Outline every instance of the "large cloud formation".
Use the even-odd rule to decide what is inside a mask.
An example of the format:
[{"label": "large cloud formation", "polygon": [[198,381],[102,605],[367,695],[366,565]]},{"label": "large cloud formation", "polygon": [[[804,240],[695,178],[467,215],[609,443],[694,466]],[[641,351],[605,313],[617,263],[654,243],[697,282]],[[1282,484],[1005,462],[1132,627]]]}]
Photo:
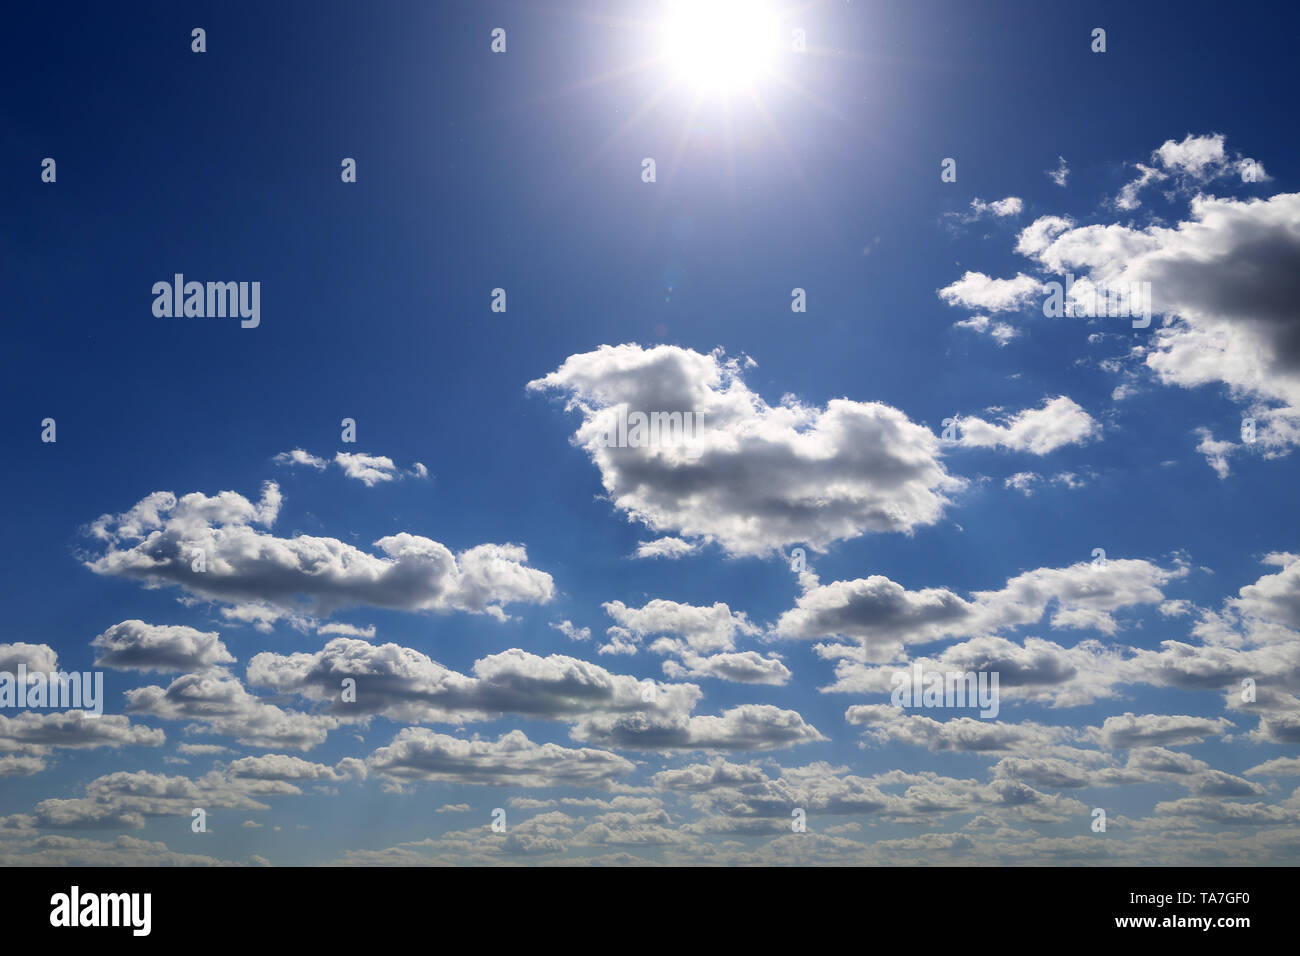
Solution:
[{"label": "large cloud formation", "polygon": [[[746,386],[738,360],[677,347],[624,344],[570,356],[558,369],[528,384],[530,390],[563,392],[583,420],[572,440],[592,457],[614,507],[656,532],[670,532],[695,541],[715,541],[732,555],[760,555],[800,543],[821,551],[834,542],[873,532],[905,532],[936,523],[963,481],[944,470],[937,437],[898,410],[882,403],[834,399],[821,409],[788,397],[774,407]],[[663,442],[624,447],[606,441],[622,414],[694,413],[700,430],[692,444]]]},{"label": "large cloud formation", "polygon": [[[1189,197],[1187,218],[1170,227],[1157,220],[1146,225],[1116,222],[1079,225],[1070,217],[1052,215],[1040,217],[1021,231],[1015,250],[1035,263],[1044,279],[1075,276],[1072,299],[1079,306],[1095,293],[1126,296],[1148,284],[1151,314],[1164,316],[1164,326],[1151,325],[1149,341],[1134,348],[1125,361],[1140,362],[1162,384],[1188,388],[1223,385],[1256,421],[1257,430],[1240,444],[1215,438],[1208,429],[1200,429],[1201,450],[1222,478],[1228,474],[1228,457],[1250,445],[1266,456],[1283,455],[1300,442],[1300,288],[1300,193],[1280,193],[1267,198],[1224,198],[1205,193],[1212,186],[1226,188],[1249,168],[1256,185],[1270,181],[1260,165],[1229,153],[1220,134],[1189,136],[1178,142],[1169,139],[1151,155],[1151,166],[1137,165],[1142,174],[1122,190],[1115,204],[1124,212],[1139,208],[1138,193],[1151,182],[1168,182],[1172,196]],[[991,310],[1015,311],[1040,302],[1032,278],[1019,272],[1014,279],[996,279],[969,273],[938,293],[948,304]]]},{"label": "large cloud formation", "polygon": [[[1300,298],[1300,192],[1263,199],[1239,200],[1198,196],[1191,201],[1190,218],[1174,227],[1086,226],[1065,228],[1052,237],[1022,238],[1020,248],[1052,272],[1077,272],[1098,288],[1126,288],[1141,282],[1150,283],[1153,312],[1163,313],[1171,321],[1155,330],[1150,345],[1136,353],[1161,383],[1189,388],[1219,383],[1245,404],[1258,421],[1257,441],[1264,454],[1281,454],[1300,441],[1300,315],[1295,304]],[[1239,446],[1219,442],[1211,449],[1221,462]]]},{"label": "large cloud formation", "polygon": [[283,539],[260,529],[272,526],[282,505],[278,485],[267,481],[257,503],[229,490],[210,497],[197,492],[178,497],[170,492],[154,492],[123,514],[102,516],[87,529],[103,553],[85,556],[85,565],[96,573],[137,579],[148,587],[177,586],[193,597],[224,603],[223,614],[230,619],[251,622],[265,628],[280,618],[302,620],[357,605],[408,611],[464,611],[504,617],[503,605],[514,602],[545,603],[553,596],[552,576],[528,566],[525,548],[512,544],[483,544],[456,554],[438,541],[404,532],[376,540],[377,556],[333,538],[303,535]]}]

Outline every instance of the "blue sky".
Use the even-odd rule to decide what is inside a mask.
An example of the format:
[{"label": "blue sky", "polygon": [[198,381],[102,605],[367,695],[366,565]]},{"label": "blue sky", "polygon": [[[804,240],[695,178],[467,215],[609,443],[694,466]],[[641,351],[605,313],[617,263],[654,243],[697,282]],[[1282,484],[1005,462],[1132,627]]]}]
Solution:
[{"label": "blue sky", "polygon": [[[0,662],[104,671],[109,719],[93,726],[49,712],[0,711],[0,856],[6,862],[613,862],[1294,863],[1300,804],[1300,565],[1292,504],[1300,412],[1294,300],[1300,241],[1294,127],[1280,111],[1295,14],[1247,17],[1218,6],[776,2],[772,31],[781,39],[750,91],[703,89],[663,49],[668,4],[319,4],[306,12],[238,4],[16,11],[5,54],[3,397],[9,423],[7,596]],[[891,708],[889,674],[913,663],[1000,673],[1001,714]],[[260,282],[261,322],[153,315],[151,287],[178,272],[190,280]],[[589,433],[619,407],[704,414],[703,452],[693,461],[666,447],[599,448]],[[1103,286],[1148,283],[1156,318],[1141,330],[1124,317],[1045,317],[1043,285],[1069,273]],[[152,524],[123,517],[145,501],[163,504]],[[357,675],[356,705],[335,700],[342,675]],[[212,568],[189,571],[188,547],[206,547]],[[191,832],[191,808],[207,806],[208,832]],[[658,682],[654,706],[633,699],[646,679]],[[637,556],[651,541],[680,555]]]}]

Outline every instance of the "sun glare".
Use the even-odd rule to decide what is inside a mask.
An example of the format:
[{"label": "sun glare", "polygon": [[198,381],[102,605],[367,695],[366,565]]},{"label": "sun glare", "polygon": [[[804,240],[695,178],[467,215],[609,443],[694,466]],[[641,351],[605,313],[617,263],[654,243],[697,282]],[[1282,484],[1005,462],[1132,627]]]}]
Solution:
[{"label": "sun glare", "polygon": [[672,0],[664,26],[665,56],[676,79],[702,92],[725,93],[752,88],[758,79],[770,69],[779,45],[777,17],[766,0]]}]

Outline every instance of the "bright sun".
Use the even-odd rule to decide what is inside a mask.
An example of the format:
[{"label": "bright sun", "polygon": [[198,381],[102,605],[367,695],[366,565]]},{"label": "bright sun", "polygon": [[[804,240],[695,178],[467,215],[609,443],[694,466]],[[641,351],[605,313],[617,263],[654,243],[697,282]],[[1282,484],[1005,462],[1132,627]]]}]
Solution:
[{"label": "bright sun", "polygon": [[769,70],[779,46],[777,18],[767,0],[671,0],[664,27],[665,57],[678,80],[694,87],[700,92],[725,93],[752,88],[756,80]]}]

